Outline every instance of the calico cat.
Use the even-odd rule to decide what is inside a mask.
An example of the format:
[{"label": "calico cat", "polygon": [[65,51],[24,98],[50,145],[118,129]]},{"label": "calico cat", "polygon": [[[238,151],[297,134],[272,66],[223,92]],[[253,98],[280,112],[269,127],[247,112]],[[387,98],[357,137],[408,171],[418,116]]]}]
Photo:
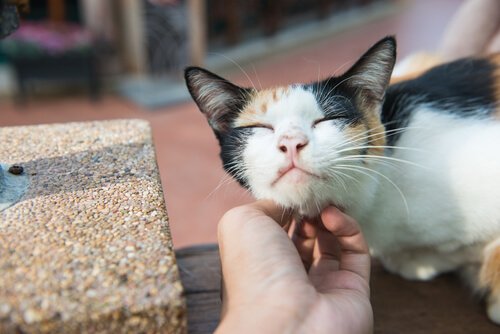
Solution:
[{"label": "calico cat", "polygon": [[389,85],[396,58],[396,43],[394,37],[386,37],[374,45],[344,74],[308,84],[297,84],[262,90],[240,87],[204,69],[192,67],[186,69],[185,77],[189,91],[212,128],[221,146],[221,157],[225,170],[258,198],[270,199],[305,216],[316,216],[326,205],[333,204],[341,208],[360,223],[374,256],[378,257],[387,269],[410,279],[428,280],[443,272],[460,271],[474,288],[488,293],[488,314],[491,320],[500,324],[500,158],[497,154],[500,144],[500,54],[479,58],[463,59],[434,67],[415,78]]}]

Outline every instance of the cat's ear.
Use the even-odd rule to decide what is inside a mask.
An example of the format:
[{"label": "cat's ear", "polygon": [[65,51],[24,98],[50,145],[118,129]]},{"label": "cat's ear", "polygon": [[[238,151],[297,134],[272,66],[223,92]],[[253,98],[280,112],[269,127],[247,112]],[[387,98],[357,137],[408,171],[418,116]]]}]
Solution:
[{"label": "cat's ear", "polygon": [[369,49],[342,77],[345,81],[346,85],[358,90],[362,90],[361,94],[367,95],[377,101],[381,101],[384,97],[385,91],[389,83],[392,72],[396,59],[396,39],[392,36],[388,36],[378,42]]},{"label": "cat's ear", "polygon": [[188,90],[201,111],[206,117],[210,125],[218,137],[229,129],[232,121],[245,104],[250,95],[253,90],[236,86],[227,80],[199,67],[189,67],[185,69],[185,78]]}]

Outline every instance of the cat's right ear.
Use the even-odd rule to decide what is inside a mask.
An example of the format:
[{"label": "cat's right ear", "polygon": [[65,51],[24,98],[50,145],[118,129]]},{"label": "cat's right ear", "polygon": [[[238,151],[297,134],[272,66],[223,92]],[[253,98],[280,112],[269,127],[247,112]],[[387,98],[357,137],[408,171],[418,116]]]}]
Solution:
[{"label": "cat's right ear", "polygon": [[379,102],[382,101],[387,87],[389,83],[391,75],[396,59],[396,39],[392,36],[387,36],[379,41],[374,45],[343,75],[347,85],[360,90],[360,94],[365,98],[374,99]]},{"label": "cat's right ear", "polygon": [[227,80],[199,67],[189,67],[185,69],[185,78],[188,90],[201,111],[206,117],[210,125],[218,137],[228,131],[233,120],[246,103],[253,90],[251,89],[243,88],[233,84]]}]

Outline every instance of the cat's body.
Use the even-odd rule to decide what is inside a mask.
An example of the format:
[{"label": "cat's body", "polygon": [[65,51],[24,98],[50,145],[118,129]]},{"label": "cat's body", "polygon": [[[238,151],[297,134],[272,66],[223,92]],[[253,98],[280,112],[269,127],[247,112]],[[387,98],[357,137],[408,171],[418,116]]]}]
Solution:
[{"label": "cat's body", "polygon": [[465,263],[478,261],[482,255],[482,247],[474,247],[475,243],[483,244],[500,236],[500,157],[495,156],[500,140],[500,122],[485,119],[461,118],[426,105],[416,106],[407,128],[393,145],[397,147],[385,156],[406,161],[402,163],[394,163],[395,167],[378,164],[372,168],[385,177],[376,178],[378,183],[373,188],[374,194],[360,193],[358,198],[367,199],[360,205],[361,211],[353,214],[361,223],[375,255],[381,258],[388,268],[408,278],[428,279],[441,272],[456,269]]},{"label": "cat's body", "polygon": [[500,195],[500,157],[496,155],[500,142],[499,98],[500,88],[500,56],[462,60],[434,68],[417,78],[387,87],[395,60],[395,44],[393,38],[387,38],[374,45],[345,75],[310,84],[300,84],[261,91],[237,87],[223,79],[201,69],[191,68],[185,72],[190,91],[201,110],[207,117],[221,145],[221,155],[225,169],[258,198],[269,198],[306,216],[316,216],[325,205],[336,204],[359,221],[373,253],[390,270],[411,279],[429,279],[442,272],[454,270],[464,270],[472,287],[490,291],[488,312],[491,319],[500,324]]},{"label": "cat's body", "polygon": [[374,194],[360,192],[359,197],[372,197],[359,206],[360,212],[354,214],[361,223],[374,253],[383,260],[387,267],[402,274],[408,278],[428,279],[441,272],[456,269],[466,263],[480,261],[484,244],[500,236],[500,158],[495,155],[500,143],[500,124],[498,98],[495,79],[496,71],[500,71],[500,56],[483,59],[466,59],[436,67],[418,78],[391,86],[387,89],[381,116],[387,136],[387,145],[395,148],[385,150],[384,156],[392,158],[396,166],[376,164],[372,167],[381,174],[373,188]]}]

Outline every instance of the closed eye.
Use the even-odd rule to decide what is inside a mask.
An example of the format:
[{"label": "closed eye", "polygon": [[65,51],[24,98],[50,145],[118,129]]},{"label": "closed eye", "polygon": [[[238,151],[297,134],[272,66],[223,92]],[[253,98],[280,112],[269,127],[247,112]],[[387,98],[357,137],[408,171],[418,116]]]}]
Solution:
[{"label": "closed eye", "polygon": [[327,121],[333,120],[344,119],[348,117],[341,115],[337,115],[335,116],[330,116],[315,120],[313,123],[313,127],[314,127],[318,124]]},{"label": "closed eye", "polygon": [[255,123],[257,124],[253,124],[237,127],[237,129],[241,129],[258,128],[263,128],[268,129],[272,131],[274,131],[274,129],[271,125],[267,124],[259,123]]}]

